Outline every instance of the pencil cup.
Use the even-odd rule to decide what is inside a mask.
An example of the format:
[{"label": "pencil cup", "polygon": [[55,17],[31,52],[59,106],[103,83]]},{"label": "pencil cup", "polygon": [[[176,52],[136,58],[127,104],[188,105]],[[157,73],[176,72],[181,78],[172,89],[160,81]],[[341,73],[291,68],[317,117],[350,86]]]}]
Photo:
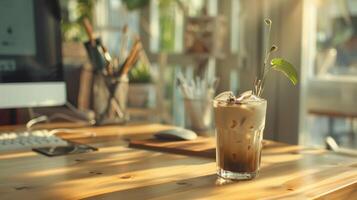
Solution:
[{"label": "pencil cup", "polygon": [[205,133],[210,130],[212,129],[212,110],[211,99],[205,98],[196,98],[198,99],[190,98],[185,98],[184,100],[185,112],[185,127],[192,130],[199,132],[197,133],[199,134],[204,132]]},{"label": "pencil cup", "polygon": [[93,88],[93,105],[94,111],[96,115],[96,124],[100,125],[107,124],[123,124],[128,120],[128,116],[126,111],[128,88],[129,85],[127,75],[120,78],[103,76],[101,73],[96,73]]}]

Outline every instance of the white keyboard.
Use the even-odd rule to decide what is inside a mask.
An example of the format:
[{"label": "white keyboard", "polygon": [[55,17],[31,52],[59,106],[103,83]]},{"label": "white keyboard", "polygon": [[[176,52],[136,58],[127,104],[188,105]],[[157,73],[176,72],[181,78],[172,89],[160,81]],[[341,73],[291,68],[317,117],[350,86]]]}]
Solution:
[{"label": "white keyboard", "polygon": [[12,132],[0,132],[0,151],[17,150],[29,150],[33,148],[46,147],[68,146],[68,142],[56,136],[49,131],[47,130],[34,130],[34,131]]}]

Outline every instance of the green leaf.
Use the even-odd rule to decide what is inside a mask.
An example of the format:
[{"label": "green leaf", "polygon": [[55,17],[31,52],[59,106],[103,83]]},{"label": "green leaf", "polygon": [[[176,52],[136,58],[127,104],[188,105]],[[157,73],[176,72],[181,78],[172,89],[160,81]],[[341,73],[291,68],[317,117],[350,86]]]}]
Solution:
[{"label": "green leaf", "polygon": [[298,77],[297,72],[293,65],[287,61],[281,58],[273,58],[271,61],[272,69],[276,70],[277,71],[282,72],[286,77],[290,79],[291,82],[295,85],[296,85],[298,81]]},{"label": "green leaf", "polygon": [[139,61],[133,69],[129,71],[129,77],[130,83],[148,83],[152,82],[152,78],[151,73],[149,66],[145,65],[142,61]]}]

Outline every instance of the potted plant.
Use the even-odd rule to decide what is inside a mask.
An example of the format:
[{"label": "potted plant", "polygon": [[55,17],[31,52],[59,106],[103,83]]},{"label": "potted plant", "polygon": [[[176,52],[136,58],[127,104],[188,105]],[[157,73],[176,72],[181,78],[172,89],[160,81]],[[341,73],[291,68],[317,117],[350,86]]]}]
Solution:
[{"label": "potted plant", "polygon": [[141,61],[139,61],[135,67],[130,71],[129,76],[129,87],[128,100],[128,104],[130,107],[149,108],[153,107],[155,104],[155,85],[153,82],[153,80],[150,69],[148,65]]}]

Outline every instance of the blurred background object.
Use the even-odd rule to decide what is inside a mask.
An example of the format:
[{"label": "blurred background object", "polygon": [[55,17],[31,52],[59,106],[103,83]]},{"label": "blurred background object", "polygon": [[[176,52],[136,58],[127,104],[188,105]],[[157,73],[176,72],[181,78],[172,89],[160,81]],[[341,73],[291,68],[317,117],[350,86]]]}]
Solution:
[{"label": "blurred background object", "polygon": [[307,53],[303,58],[307,66],[306,98],[307,126],[307,134],[303,134],[304,144],[309,145],[323,145],[323,138],[329,136],[335,139],[338,144],[343,147],[357,148],[356,127],[357,109],[356,105],[357,97],[357,2],[352,0],[333,1],[335,0],[319,1],[316,0],[311,2],[305,2],[305,7],[307,11],[303,14],[310,19],[304,22],[304,30],[305,38],[308,42],[303,50]]},{"label": "blurred background object", "polygon": [[151,73],[150,66],[141,61],[137,63],[137,65],[130,71],[129,76],[130,84],[129,89],[129,93],[128,106],[135,107],[144,107],[151,108],[155,106],[155,98],[156,94],[155,87]]},{"label": "blurred background object", "polygon": [[89,21],[93,22],[93,11],[97,0],[63,0],[60,1],[62,16],[62,22],[61,26],[62,32],[62,38],[64,42],[81,42],[87,40],[87,35],[83,26],[82,27],[82,23],[85,18],[89,19]]}]

